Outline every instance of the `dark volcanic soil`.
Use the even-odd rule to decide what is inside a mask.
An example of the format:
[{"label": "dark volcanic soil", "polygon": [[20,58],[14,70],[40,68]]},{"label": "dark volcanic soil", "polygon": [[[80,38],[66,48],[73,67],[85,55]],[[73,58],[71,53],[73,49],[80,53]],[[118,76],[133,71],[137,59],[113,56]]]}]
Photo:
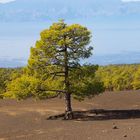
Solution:
[{"label": "dark volcanic soil", "polygon": [[17,102],[13,100],[0,100],[0,140],[140,140],[140,91],[131,91],[129,92],[105,93],[91,100],[86,100],[82,102],[73,101],[73,107],[77,114],[76,119],[71,121],[65,121],[60,119],[58,120],[46,120],[49,116],[63,113],[64,109],[63,99],[56,99],[44,101],[35,101],[30,99],[25,101]]}]

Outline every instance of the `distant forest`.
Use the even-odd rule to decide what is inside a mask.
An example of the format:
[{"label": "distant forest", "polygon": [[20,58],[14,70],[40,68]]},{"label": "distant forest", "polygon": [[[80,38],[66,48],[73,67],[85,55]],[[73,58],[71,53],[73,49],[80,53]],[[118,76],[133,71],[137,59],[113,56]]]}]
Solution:
[{"label": "distant forest", "polygon": [[[101,66],[96,66],[96,70],[98,67],[98,70],[96,71],[95,80],[102,82],[104,87],[106,91],[114,91],[131,90],[136,90],[140,89],[140,64],[132,64],[130,65],[115,65]],[[16,79],[24,74],[25,68],[0,68],[0,97],[3,98],[3,94],[7,91],[10,86],[13,85],[12,82],[15,78]],[[19,83],[15,83],[13,84],[17,84]]]}]

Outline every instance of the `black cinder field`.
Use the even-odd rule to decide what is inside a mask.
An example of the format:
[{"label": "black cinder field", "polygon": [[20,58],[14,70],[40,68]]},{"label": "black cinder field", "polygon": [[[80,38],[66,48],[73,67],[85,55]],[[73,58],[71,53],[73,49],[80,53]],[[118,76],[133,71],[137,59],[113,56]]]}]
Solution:
[{"label": "black cinder field", "polygon": [[14,100],[0,100],[0,140],[57,140],[80,140],[105,140],[109,139],[112,140],[125,139],[130,140],[134,139],[135,140],[139,140],[140,134],[140,91],[126,91],[122,92],[106,92],[103,94],[98,96],[91,100],[87,99],[83,102],[79,102],[75,100],[72,102],[74,109],[75,119],[70,121],[66,121],[61,118],[52,120],[47,120],[48,116],[62,114],[64,109],[63,99],[56,99],[40,101],[37,101],[30,99],[24,101],[18,102]]}]

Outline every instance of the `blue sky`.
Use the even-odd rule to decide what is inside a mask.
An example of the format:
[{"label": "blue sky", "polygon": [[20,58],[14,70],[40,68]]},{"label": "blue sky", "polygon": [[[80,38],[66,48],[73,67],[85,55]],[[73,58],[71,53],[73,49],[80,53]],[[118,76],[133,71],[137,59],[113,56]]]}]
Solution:
[{"label": "blue sky", "polygon": [[39,35],[40,31],[50,26],[54,22],[61,18],[65,19],[68,24],[77,23],[87,26],[91,30],[93,34],[92,42],[91,43],[94,47],[94,54],[99,56],[103,55],[116,54],[128,52],[140,52],[140,40],[139,42],[140,34],[140,0],[85,0],[87,1],[80,0],[74,1],[76,0],[52,0],[54,1],[46,0],[0,0],[0,59],[23,59],[27,60],[29,56],[30,47],[34,45],[36,40],[39,39]]}]

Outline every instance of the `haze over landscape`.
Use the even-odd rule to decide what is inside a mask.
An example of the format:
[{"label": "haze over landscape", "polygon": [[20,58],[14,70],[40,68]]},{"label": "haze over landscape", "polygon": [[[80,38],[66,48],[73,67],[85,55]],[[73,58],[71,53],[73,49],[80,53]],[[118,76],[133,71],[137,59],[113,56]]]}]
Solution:
[{"label": "haze over landscape", "polygon": [[36,40],[39,39],[39,35],[40,31],[48,27],[54,22],[64,18],[66,22],[70,24],[73,23],[78,23],[86,26],[92,31],[93,35],[93,39],[90,45],[94,46],[94,55],[87,61],[89,62],[98,64],[103,65],[111,64],[130,63],[140,63],[140,43],[139,39],[140,35],[140,1],[138,0],[89,0],[85,1],[79,0],[76,1],[72,0],[71,1],[65,0],[55,0],[51,1],[45,0],[0,0],[0,67],[15,67],[22,66],[26,65],[28,57],[29,57],[30,47],[34,45]]}]

